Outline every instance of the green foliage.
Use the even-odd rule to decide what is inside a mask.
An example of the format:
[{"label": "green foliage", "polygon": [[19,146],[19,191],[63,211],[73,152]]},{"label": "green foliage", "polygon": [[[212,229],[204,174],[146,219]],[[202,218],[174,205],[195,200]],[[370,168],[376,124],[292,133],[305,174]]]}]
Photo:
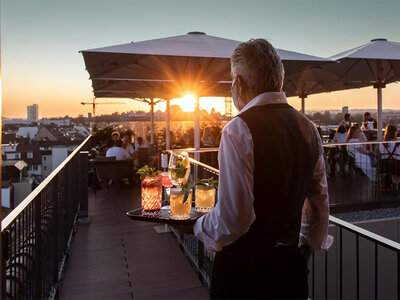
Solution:
[{"label": "green foliage", "polygon": [[137,174],[140,174],[140,180],[142,181],[144,180],[146,176],[156,176],[163,172],[160,171],[155,169],[157,168],[148,167],[150,166],[145,165],[145,166],[137,171]]},{"label": "green foliage", "polygon": [[181,190],[185,192],[184,195],[183,202],[182,202],[183,204],[187,201],[189,194],[191,191],[194,185],[193,181],[191,180],[189,180],[189,181],[180,185]]},{"label": "green foliage", "polygon": [[197,179],[196,184],[197,185],[209,186],[213,186],[216,189],[218,189],[218,179],[213,179],[215,178],[211,177],[207,179]]},{"label": "green foliage", "polygon": [[172,167],[171,172],[173,172],[173,176],[177,178],[184,178],[186,174],[188,166],[188,161],[185,157],[185,159],[177,158],[175,168],[173,168]]}]

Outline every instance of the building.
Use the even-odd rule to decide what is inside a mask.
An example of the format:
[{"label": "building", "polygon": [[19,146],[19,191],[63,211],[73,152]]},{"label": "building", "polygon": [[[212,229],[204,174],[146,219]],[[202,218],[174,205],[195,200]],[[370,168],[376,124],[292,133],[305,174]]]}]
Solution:
[{"label": "building", "polygon": [[39,130],[39,128],[35,126],[31,126],[27,127],[23,126],[25,127],[19,127],[17,134],[17,137],[20,138],[20,137],[25,138],[29,138],[29,140],[30,140],[34,139]]},{"label": "building", "polygon": [[30,106],[27,106],[27,120],[30,121],[37,122],[38,120],[38,115],[39,109],[37,104],[34,104]]}]

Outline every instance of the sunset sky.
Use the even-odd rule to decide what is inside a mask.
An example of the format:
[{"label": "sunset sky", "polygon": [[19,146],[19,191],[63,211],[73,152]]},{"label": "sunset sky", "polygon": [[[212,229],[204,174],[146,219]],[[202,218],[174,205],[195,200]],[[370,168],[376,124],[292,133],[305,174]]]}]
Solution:
[{"label": "sunset sky", "polygon": [[[130,0],[54,0],[50,1],[34,0],[1,0],[1,52],[3,117],[26,117],[26,106],[35,103],[40,107],[40,117],[87,115],[91,110],[91,106],[81,106],[80,101],[91,102],[93,97],[91,85],[80,50],[185,34],[191,31],[203,31],[210,35],[245,41],[255,36],[269,39],[275,47],[323,57],[327,57],[369,42],[373,38],[386,38],[400,43],[400,0],[394,0],[333,0],[278,0],[274,1],[208,0],[157,0]],[[312,95],[306,101],[306,109],[339,109],[346,104],[351,108],[376,108],[376,90],[370,87],[358,90]],[[393,83],[383,90],[383,108],[400,109],[400,84]],[[125,99],[125,105],[105,105],[97,107],[97,114],[149,109],[147,105]],[[200,104],[209,111],[213,105],[219,111],[224,112],[224,101],[213,99],[202,99]],[[301,101],[297,98],[289,98],[289,103],[299,109]],[[162,104],[155,109],[165,109]]]}]

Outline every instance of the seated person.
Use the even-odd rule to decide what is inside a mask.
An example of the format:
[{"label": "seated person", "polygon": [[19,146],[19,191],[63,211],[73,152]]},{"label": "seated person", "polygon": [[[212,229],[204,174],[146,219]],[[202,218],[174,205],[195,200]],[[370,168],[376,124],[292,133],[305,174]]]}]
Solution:
[{"label": "seated person", "polygon": [[137,150],[144,148],[149,148],[149,144],[147,140],[142,138],[143,137],[138,137],[136,141],[135,142],[135,151],[139,151]]},{"label": "seated person", "polygon": [[333,142],[338,143],[345,143],[347,139],[347,134],[345,126],[341,125],[338,127],[333,139]]},{"label": "seated person", "polygon": [[129,135],[125,135],[122,140],[123,141],[123,145],[122,148],[126,150],[130,156],[132,156],[134,152],[134,149],[131,143],[130,144],[130,140],[131,140]]},{"label": "seated person", "polygon": [[106,155],[106,157],[116,157],[116,160],[124,160],[130,158],[130,156],[126,150],[122,148],[123,142],[121,139],[117,139],[115,143],[115,146],[107,150]]},{"label": "seated person", "polygon": [[[367,149],[362,145],[359,144],[355,145],[351,145],[347,146],[349,155],[353,157],[355,161],[355,166],[361,169],[365,175],[367,175],[370,180],[376,181],[376,167],[374,163],[375,158],[373,156],[372,158],[373,152]],[[357,126],[353,125],[349,130],[347,140],[348,143],[359,143],[360,141],[361,129]]]},{"label": "seated person", "polygon": [[[384,136],[384,141],[389,143],[379,144],[379,153],[380,151],[382,161],[381,166],[383,172],[391,176],[391,180],[397,190],[400,183],[400,143],[396,142],[397,138],[397,130],[396,126],[390,124],[386,126]],[[385,180],[386,185],[387,187],[390,181],[390,177]]]}]

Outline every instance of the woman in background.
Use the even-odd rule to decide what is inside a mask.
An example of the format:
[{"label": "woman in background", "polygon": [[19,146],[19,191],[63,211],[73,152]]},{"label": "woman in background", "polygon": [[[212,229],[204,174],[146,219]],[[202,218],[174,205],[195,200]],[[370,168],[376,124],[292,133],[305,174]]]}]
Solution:
[{"label": "woman in background", "polygon": [[337,129],[333,139],[333,142],[338,143],[345,143],[347,139],[347,134],[345,126],[341,125],[337,128]]},{"label": "woman in background", "polygon": [[395,125],[390,124],[386,126],[384,134],[384,141],[388,143],[379,144],[379,150],[381,158],[381,167],[382,173],[388,174],[385,177],[385,188],[390,185],[390,179],[394,186],[395,190],[399,190],[398,189],[400,182],[400,143],[396,142],[397,138],[397,129]]},{"label": "woman in background", "polygon": [[[354,157],[356,167],[360,168],[367,177],[372,181],[376,181],[376,166],[373,165],[373,161],[370,157],[375,153],[365,148],[360,143],[355,145],[348,145],[347,150],[350,156]],[[349,130],[347,140],[348,143],[358,143],[362,141],[360,141],[361,129],[357,126],[352,126]]]}]

